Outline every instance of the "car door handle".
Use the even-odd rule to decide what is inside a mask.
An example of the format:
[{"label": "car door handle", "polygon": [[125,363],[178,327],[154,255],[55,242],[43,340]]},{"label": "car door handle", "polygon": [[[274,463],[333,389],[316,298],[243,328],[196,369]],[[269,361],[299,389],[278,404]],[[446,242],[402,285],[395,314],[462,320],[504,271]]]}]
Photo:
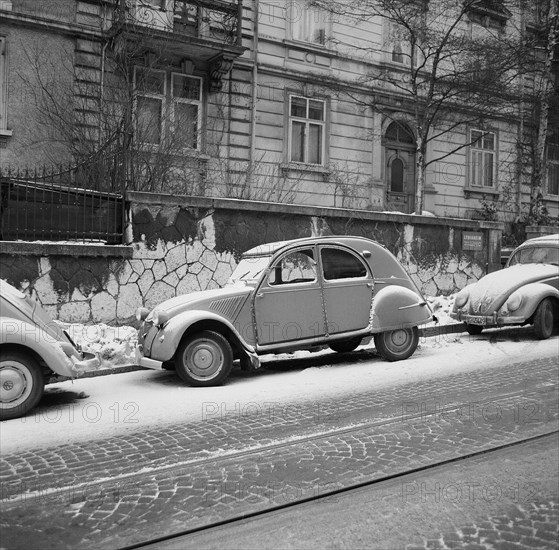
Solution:
[{"label": "car door handle", "polygon": [[367,287],[372,288],[374,287],[374,284],[372,283],[367,283]]},{"label": "car door handle", "polygon": [[256,293],[256,298],[262,298],[264,297],[264,293],[258,293],[257,295]]}]

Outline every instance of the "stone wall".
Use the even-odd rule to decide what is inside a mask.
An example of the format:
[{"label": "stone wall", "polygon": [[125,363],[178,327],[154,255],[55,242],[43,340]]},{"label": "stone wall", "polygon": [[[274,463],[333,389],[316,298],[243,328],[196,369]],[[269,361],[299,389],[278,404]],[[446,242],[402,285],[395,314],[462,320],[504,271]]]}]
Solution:
[{"label": "stone wall", "polygon": [[[133,323],[136,308],[143,305],[149,308],[172,296],[223,286],[243,251],[262,243],[316,235],[347,234],[364,236],[381,242],[397,256],[422,291],[428,295],[447,295],[476,280],[488,271],[499,267],[501,225],[497,223],[413,216],[399,214],[324,208],[310,208],[281,204],[136,193],[128,195],[130,213],[125,246],[73,245],[0,242],[0,277],[35,296],[54,317],[66,322],[104,322],[117,325]],[[482,239],[481,251],[462,251],[462,236],[465,231],[478,233]]]}]

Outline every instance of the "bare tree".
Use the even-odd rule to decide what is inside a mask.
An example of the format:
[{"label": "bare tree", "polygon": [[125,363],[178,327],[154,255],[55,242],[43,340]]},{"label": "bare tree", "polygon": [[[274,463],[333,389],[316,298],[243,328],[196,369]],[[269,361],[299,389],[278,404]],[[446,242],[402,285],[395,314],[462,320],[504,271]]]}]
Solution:
[{"label": "bare tree", "polygon": [[529,141],[531,153],[530,198],[528,217],[531,223],[547,222],[546,210],[543,200],[543,185],[546,178],[548,137],[559,132],[559,93],[557,63],[557,50],[559,46],[559,18],[557,0],[540,0],[527,7],[531,14],[532,31],[528,35],[528,45],[534,53],[525,72],[532,84],[527,99],[530,109],[530,124],[533,128]]},{"label": "bare tree", "polygon": [[[352,46],[353,54],[370,63],[372,67],[361,80],[374,96],[369,106],[387,117],[393,117],[395,109],[384,97],[396,97],[400,103],[399,110],[407,111],[416,142],[416,174],[415,212],[419,215],[423,211],[426,170],[428,166],[449,157],[461,149],[484,137],[476,134],[474,142],[469,138],[444,153],[427,157],[430,143],[472,125],[483,126],[486,121],[498,117],[511,117],[515,112],[516,94],[510,92],[516,85],[518,74],[518,60],[522,50],[520,34],[509,32],[504,24],[512,13],[506,8],[508,1],[450,0],[358,0],[351,2],[339,0],[312,0],[312,4],[330,12],[335,17],[359,23],[372,23],[381,20],[385,31],[384,52],[376,45],[363,44]],[[487,22],[486,15],[493,17],[497,25],[469,25],[469,19],[474,18],[480,11],[484,14],[481,22]],[[397,68],[379,62],[386,53],[399,63]],[[341,48],[348,45],[337,44]]]}]

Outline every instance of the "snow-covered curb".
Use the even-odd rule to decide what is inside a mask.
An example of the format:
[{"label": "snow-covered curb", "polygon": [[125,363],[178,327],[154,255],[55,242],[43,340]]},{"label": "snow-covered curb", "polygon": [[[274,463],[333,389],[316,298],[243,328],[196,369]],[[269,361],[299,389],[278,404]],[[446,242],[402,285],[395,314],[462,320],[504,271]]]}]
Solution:
[{"label": "snow-covered curb", "polygon": [[[60,323],[77,345],[84,351],[96,353],[100,360],[100,364],[94,371],[86,372],[81,376],[85,377],[95,375],[129,371],[135,366],[135,349],[137,341],[137,329],[130,326],[114,327],[103,324],[88,325]],[[427,301],[437,320],[421,326],[423,336],[463,331],[462,325],[450,318],[450,314],[454,300],[454,295],[450,296],[426,297]],[[290,354],[282,354],[281,359],[293,356]]]}]

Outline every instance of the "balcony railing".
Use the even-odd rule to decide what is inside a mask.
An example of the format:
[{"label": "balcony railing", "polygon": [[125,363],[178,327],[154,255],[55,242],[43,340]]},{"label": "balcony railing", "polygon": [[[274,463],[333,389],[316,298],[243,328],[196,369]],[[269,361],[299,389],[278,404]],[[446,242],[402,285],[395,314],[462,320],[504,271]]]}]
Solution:
[{"label": "balcony railing", "polygon": [[222,0],[116,0],[116,7],[113,21],[121,27],[131,27],[136,31],[150,31],[154,33],[173,33],[182,38],[194,38],[212,41],[233,46],[242,46],[242,0],[233,0],[229,2]]}]

